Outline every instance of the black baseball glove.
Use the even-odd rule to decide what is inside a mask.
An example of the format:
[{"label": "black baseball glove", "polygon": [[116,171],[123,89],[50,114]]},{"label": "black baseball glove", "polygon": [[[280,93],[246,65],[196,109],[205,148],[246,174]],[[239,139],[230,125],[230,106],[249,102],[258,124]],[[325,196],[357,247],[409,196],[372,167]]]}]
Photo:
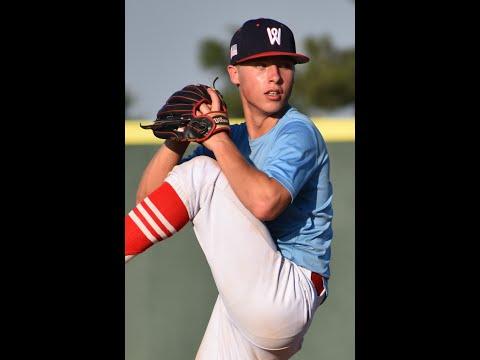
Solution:
[{"label": "black baseball glove", "polygon": [[185,142],[196,142],[201,143],[216,133],[223,131],[230,132],[230,128],[227,110],[227,107],[219,91],[215,90],[219,96],[221,102],[219,111],[212,111],[202,115],[197,115],[197,111],[202,104],[212,104],[211,98],[207,91],[208,86],[199,84],[200,85],[189,85],[171,95],[163,107],[158,111],[156,119],[152,125],[139,125],[144,129],[151,129],[156,137],[163,139],[168,139]]}]

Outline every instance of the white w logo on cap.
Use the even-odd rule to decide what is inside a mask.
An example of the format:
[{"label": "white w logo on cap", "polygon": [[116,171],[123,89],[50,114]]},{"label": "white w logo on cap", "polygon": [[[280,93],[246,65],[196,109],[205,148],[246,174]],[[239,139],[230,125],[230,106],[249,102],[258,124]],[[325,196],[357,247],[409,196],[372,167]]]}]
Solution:
[{"label": "white w logo on cap", "polygon": [[274,45],[274,42],[277,42],[278,45],[280,45],[281,37],[281,28],[271,28],[273,29],[267,28],[267,30],[269,38],[271,45]]}]

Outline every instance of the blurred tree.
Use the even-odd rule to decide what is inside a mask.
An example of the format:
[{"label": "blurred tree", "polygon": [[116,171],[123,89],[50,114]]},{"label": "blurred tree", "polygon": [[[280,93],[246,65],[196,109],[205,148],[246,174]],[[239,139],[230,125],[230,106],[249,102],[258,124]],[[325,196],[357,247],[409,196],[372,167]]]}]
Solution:
[{"label": "blurred tree", "polygon": [[126,89],[125,90],[125,119],[127,119],[130,115],[129,110],[134,102],[134,98],[130,91]]},{"label": "blurred tree", "polygon": [[[354,104],[355,98],[355,48],[339,49],[335,47],[329,35],[324,35],[319,37],[309,37],[305,39],[304,44],[306,55],[310,57],[311,61],[304,65],[296,66],[295,84],[291,99],[291,104],[305,111],[322,110],[333,110],[347,105]],[[219,41],[212,39],[205,39],[200,45],[200,52],[199,56],[200,62],[203,67],[228,77],[225,70],[228,63],[228,48]],[[220,89],[228,105],[231,117],[243,117],[241,103],[237,89],[228,81],[226,87]]]},{"label": "blurred tree", "polygon": [[213,39],[206,39],[201,43],[200,48],[200,62],[203,67],[208,68],[225,68],[229,61],[227,54],[226,49],[224,45],[218,41]]},{"label": "blurred tree", "polygon": [[311,61],[304,66],[297,68],[294,91],[291,102],[304,109],[320,109],[333,110],[354,103],[355,99],[355,48],[339,49],[335,48],[329,35],[325,35],[318,38],[310,37],[304,40],[304,44],[306,55],[310,57]]}]

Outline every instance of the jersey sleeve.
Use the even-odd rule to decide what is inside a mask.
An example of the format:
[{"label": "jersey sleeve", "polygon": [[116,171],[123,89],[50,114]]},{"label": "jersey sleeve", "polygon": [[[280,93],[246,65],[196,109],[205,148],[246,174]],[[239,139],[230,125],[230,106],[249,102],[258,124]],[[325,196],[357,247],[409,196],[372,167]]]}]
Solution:
[{"label": "jersey sleeve", "polygon": [[316,135],[314,129],[307,124],[302,122],[294,122],[287,125],[280,131],[268,156],[261,170],[284,186],[289,192],[293,201],[305,184],[316,170],[319,163],[319,143]]}]

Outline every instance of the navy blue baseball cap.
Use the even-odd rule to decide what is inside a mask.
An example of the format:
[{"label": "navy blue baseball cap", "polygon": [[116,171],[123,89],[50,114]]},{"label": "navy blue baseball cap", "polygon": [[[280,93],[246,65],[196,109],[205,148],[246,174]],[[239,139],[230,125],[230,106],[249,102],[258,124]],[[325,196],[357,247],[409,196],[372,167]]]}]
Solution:
[{"label": "navy blue baseball cap", "polygon": [[306,56],[296,52],[294,36],[291,30],[285,25],[273,19],[260,18],[246,21],[241,28],[236,31],[231,40],[230,45],[230,64],[235,65],[250,60],[264,57],[277,56],[286,56],[290,57],[297,63],[307,63],[310,59]]}]

